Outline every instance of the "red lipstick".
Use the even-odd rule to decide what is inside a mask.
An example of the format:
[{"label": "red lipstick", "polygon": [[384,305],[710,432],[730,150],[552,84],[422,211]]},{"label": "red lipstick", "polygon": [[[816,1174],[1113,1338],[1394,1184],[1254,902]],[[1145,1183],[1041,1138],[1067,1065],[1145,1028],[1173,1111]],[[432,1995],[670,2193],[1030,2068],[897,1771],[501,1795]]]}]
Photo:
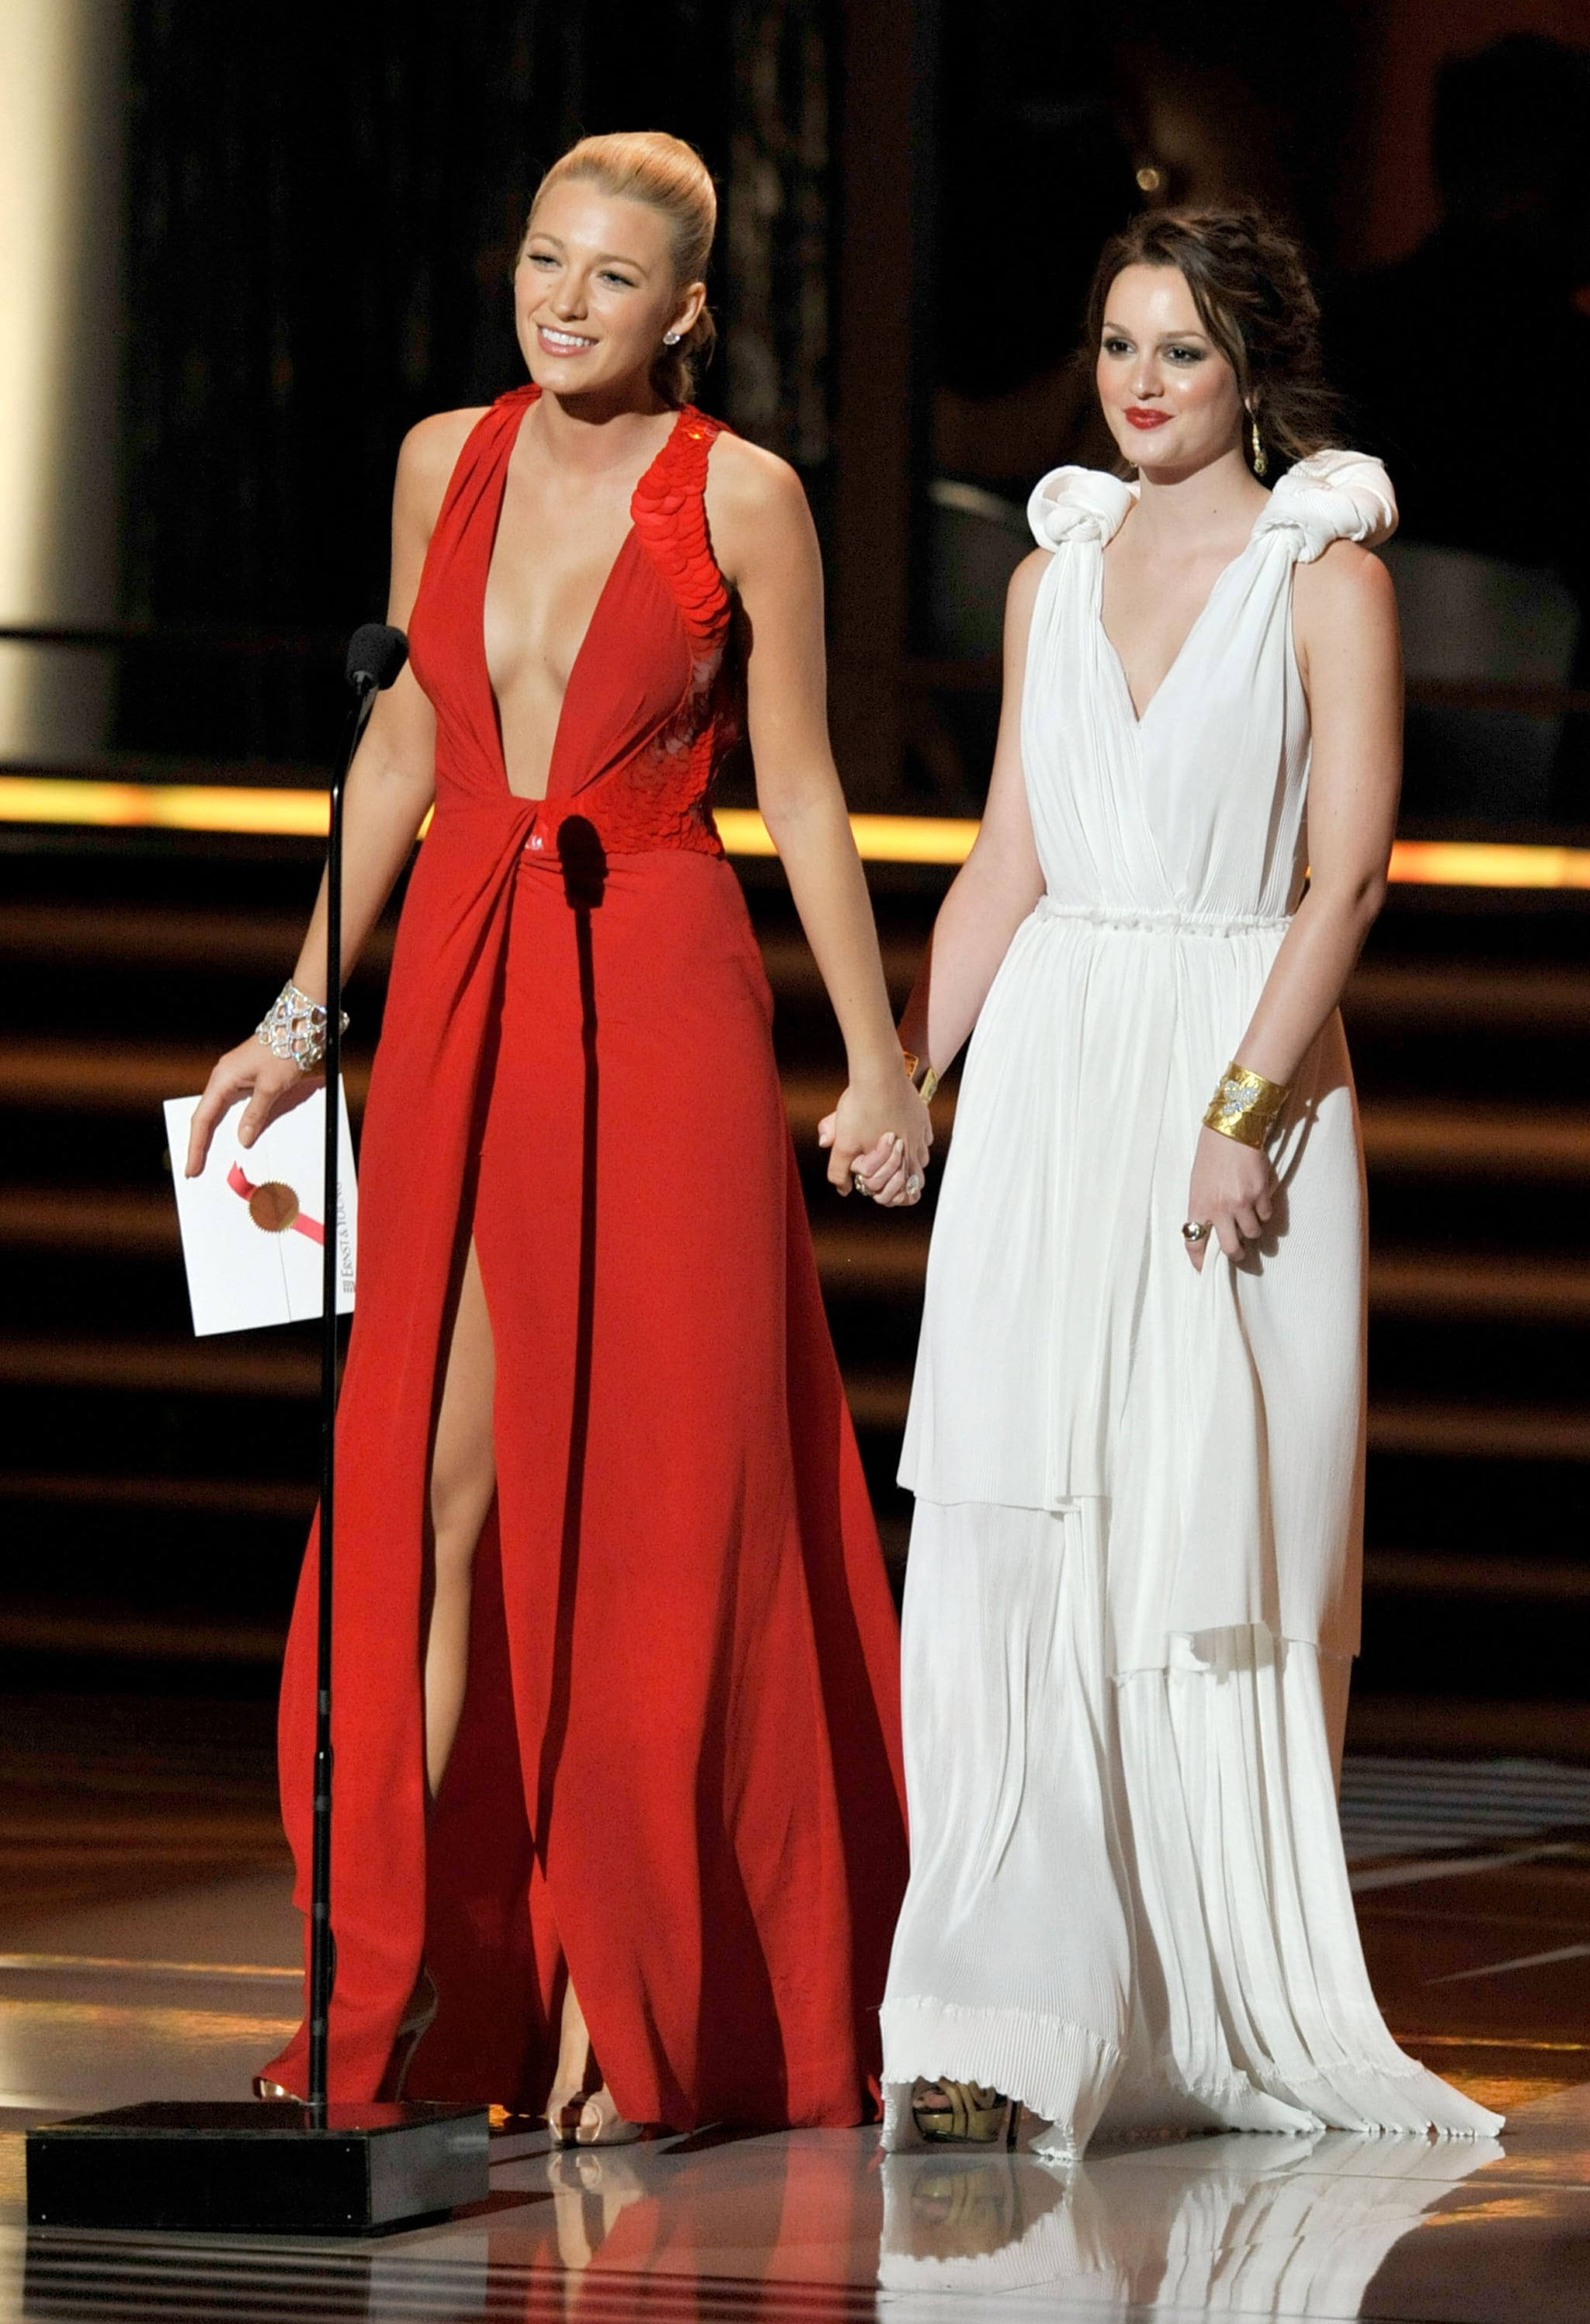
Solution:
[{"label": "red lipstick", "polygon": [[1123,415],[1128,424],[1140,430],[1151,430],[1169,422],[1172,415],[1165,410],[1144,407],[1126,407]]}]

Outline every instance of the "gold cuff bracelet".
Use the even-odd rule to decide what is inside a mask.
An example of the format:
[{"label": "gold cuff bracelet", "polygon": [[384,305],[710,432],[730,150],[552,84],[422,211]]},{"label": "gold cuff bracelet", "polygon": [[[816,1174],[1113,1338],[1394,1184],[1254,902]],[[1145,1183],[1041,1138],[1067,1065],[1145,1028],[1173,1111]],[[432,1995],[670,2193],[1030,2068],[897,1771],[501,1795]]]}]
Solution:
[{"label": "gold cuff bracelet", "polygon": [[1271,1081],[1233,1062],[1227,1068],[1203,1119],[1205,1127],[1250,1147],[1260,1149],[1266,1145],[1289,1094],[1289,1087]]}]

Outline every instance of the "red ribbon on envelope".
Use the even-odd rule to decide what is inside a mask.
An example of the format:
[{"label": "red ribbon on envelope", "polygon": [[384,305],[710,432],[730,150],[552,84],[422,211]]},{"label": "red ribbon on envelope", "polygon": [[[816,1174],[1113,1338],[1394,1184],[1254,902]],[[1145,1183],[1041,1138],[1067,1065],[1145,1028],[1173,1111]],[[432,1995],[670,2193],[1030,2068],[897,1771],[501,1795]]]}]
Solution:
[{"label": "red ribbon on envelope", "polygon": [[257,1185],[249,1180],[239,1164],[234,1163],[227,1174],[227,1185],[249,1204],[250,1216],[260,1230],[275,1234],[291,1230],[323,1246],[325,1239],[323,1224],[301,1213],[294,1190],[279,1181],[269,1181]]}]

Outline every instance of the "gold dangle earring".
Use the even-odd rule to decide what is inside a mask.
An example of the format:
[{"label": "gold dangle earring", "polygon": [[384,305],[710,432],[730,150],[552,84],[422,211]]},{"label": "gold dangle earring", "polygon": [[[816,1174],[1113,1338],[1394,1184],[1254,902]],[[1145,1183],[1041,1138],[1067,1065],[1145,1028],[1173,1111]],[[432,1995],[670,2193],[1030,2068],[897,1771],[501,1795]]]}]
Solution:
[{"label": "gold dangle earring", "polygon": [[1256,415],[1250,411],[1250,434],[1253,471],[1256,478],[1262,479],[1267,473],[1268,462],[1259,429]]}]

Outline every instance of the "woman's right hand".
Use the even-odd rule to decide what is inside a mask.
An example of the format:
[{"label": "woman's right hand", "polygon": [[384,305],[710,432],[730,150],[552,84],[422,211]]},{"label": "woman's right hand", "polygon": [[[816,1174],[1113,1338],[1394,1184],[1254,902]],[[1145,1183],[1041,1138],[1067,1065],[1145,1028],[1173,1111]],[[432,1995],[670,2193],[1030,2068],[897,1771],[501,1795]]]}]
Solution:
[{"label": "woman's right hand", "polygon": [[185,1175],[192,1178],[202,1172],[216,1127],[240,1098],[249,1097],[238,1128],[239,1143],[248,1148],[271,1121],[307,1101],[323,1083],[323,1074],[303,1071],[293,1060],[278,1058],[254,1035],[218,1059],[192,1118]]}]

